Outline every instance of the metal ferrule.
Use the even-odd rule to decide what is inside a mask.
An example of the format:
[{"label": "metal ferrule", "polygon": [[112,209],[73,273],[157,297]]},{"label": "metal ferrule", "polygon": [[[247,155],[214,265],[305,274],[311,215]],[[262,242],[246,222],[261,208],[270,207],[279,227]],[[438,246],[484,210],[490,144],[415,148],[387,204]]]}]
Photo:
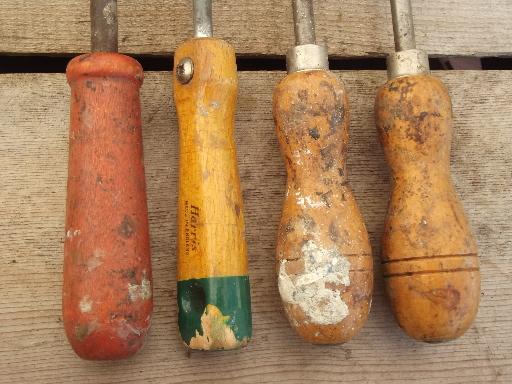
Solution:
[{"label": "metal ferrule", "polygon": [[388,78],[391,79],[403,76],[408,76],[422,74],[426,74],[430,73],[428,56],[424,51],[416,49],[407,50],[396,52],[389,54],[387,58],[387,66]]},{"label": "metal ferrule", "polygon": [[312,70],[328,70],[329,67],[327,47],[314,44],[297,45],[287,51],[287,69],[288,73],[291,73],[299,71]]},{"label": "metal ferrule", "polygon": [[422,74],[426,74],[430,72],[429,67],[428,55],[423,51],[416,49],[416,47],[411,0],[390,0],[394,35],[395,47],[396,52],[389,54],[387,60],[388,78],[391,79],[398,77]]},{"label": "metal ferrule", "polygon": [[296,46],[288,50],[287,55],[287,67],[288,73],[309,70],[327,70],[329,66],[328,61],[328,55],[327,48],[316,44],[315,25],[314,21],[313,0],[293,0],[292,3]]}]

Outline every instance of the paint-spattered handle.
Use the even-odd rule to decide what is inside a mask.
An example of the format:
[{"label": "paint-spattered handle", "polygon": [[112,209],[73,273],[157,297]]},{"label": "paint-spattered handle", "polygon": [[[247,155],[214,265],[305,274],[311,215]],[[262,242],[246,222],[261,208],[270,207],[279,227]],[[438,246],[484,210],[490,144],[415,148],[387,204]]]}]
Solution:
[{"label": "paint-spattered handle", "polygon": [[341,82],[331,72],[315,70],[289,74],[275,89],[273,109],[277,133],[287,170],[287,188],[277,241],[277,264],[279,289],[287,316],[293,328],[308,342],[320,344],[331,344],[347,342],[358,332],[365,322],[370,308],[373,283],[371,248],[363,220],[347,180],[345,157],[347,148],[349,115],[347,95]]},{"label": "paint-spattered handle", "polygon": [[139,92],[143,77],[142,68],[135,60],[117,53],[94,53],[77,57],[70,62],[67,69],[67,76],[71,89],[71,108],[69,140],[69,158],[64,256],[63,319],[68,339],[76,353],[84,359],[107,360],[129,357],[140,349],[150,326],[152,303],[151,269],[145,179],[144,173]]},{"label": "paint-spattered handle", "polygon": [[234,49],[224,41],[211,38],[191,39],[179,47],[175,55],[175,69],[185,57],[191,60],[193,67],[193,77],[185,84],[179,81],[176,70],[174,76],[174,95],[179,123],[180,137],[179,194],[178,281],[179,328],[183,340],[189,348],[206,350],[238,348],[247,344],[251,337],[252,330],[246,244],[244,232],[243,208],[233,132],[237,90],[237,76]]},{"label": "paint-spattered handle", "polygon": [[427,75],[401,77],[391,80],[379,90],[376,101],[376,122],[387,160],[393,174],[393,187],[383,237],[382,258],[388,294],[399,324],[409,336],[422,341],[439,341],[453,339],[463,334],[470,326],[476,315],[480,294],[480,277],[476,243],[472,235],[469,224],[450,177],[450,151],[452,132],[452,109],[448,91],[442,82],[435,77]]}]

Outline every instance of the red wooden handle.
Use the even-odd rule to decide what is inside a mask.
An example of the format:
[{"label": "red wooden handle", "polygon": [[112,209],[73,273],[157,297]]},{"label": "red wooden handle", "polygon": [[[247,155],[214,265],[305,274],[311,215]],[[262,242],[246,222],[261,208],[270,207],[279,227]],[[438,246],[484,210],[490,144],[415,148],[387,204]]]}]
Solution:
[{"label": "red wooden handle", "polygon": [[135,354],[142,345],[150,324],[152,305],[151,267],[145,178],[144,173],[139,92],[143,77],[142,69],[139,63],[133,59],[117,53],[98,53],[79,56],[70,62],[67,69],[67,76],[71,89],[71,120],[70,124],[66,227],[64,250],[63,315],[67,336],[75,352],[82,358],[99,360],[124,358]]}]

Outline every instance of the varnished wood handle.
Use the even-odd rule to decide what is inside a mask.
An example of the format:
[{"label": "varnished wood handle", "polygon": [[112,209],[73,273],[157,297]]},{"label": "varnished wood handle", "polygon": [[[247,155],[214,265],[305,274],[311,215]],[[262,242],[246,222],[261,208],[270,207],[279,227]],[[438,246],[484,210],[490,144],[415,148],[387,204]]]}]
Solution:
[{"label": "varnished wood handle", "polygon": [[346,159],[349,115],[347,95],[341,82],[331,72],[317,70],[292,73],[281,81],[274,93],[274,117],[281,149],[287,170],[287,188],[277,242],[277,268],[279,289],[287,316],[294,329],[309,343],[330,344],[346,342],[358,332],[365,322],[370,308],[373,280],[371,250],[366,229],[352,192],[347,182]]},{"label": "varnished wood handle", "polygon": [[63,316],[64,324],[69,341],[77,354],[84,359],[112,360],[131,356],[141,348],[151,323],[152,301],[151,268],[145,178],[144,172],[139,91],[143,77],[142,68],[135,60],[117,53],[94,53],[77,57],[70,62],[67,69],[67,76],[71,89],[71,109],[67,198],[66,231],[64,249]]},{"label": "varnished wood handle", "polygon": [[221,349],[234,349],[245,345],[250,340],[252,329],[247,255],[244,228],[243,208],[233,132],[237,90],[237,75],[234,49],[224,41],[211,38],[200,38],[190,40],[179,47],[175,55],[175,69],[184,58],[192,59],[193,67],[193,77],[188,83],[182,84],[174,73],[174,94],[179,122],[180,138],[179,190],[178,281],[179,328],[183,340],[189,348],[206,350]]},{"label": "varnished wood handle", "polygon": [[397,320],[406,333],[416,339],[426,341],[439,341],[453,339],[463,334],[470,326],[476,315],[480,294],[480,277],[476,243],[471,233],[469,224],[450,177],[450,151],[452,132],[452,113],[450,97],[444,84],[435,77],[427,75],[401,77],[391,80],[379,90],[376,101],[376,122],[387,160],[393,175],[393,189],[389,204],[382,244],[382,259],[388,294]]}]

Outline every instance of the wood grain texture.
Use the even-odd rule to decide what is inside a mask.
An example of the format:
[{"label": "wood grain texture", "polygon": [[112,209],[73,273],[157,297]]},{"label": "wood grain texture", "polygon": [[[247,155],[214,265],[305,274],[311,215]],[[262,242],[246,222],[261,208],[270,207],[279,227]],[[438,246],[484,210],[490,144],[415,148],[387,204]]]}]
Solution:
[{"label": "wood grain texture", "polygon": [[393,177],[392,187],[382,242],[381,258],[384,264],[387,292],[397,320],[406,333],[415,339],[434,342],[453,339],[463,334],[469,327],[476,316],[480,295],[480,279],[477,246],[467,218],[451,179],[450,168],[450,156],[453,131],[451,99],[448,90],[441,80],[435,76],[421,74],[395,78],[380,87],[376,97],[375,117],[381,143]]},{"label": "wood grain texture", "polygon": [[[478,0],[414,0],[417,45],[433,55],[503,55],[512,53],[512,24],[510,20],[512,4],[509,0],[494,0],[490,2]],[[0,53],[82,53],[90,50],[89,1],[79,0],[50,0],[46,1],[2,0],[0,7]],[[389,2],[381,0],[327,0],[315,2],[315,8],[318,40],[328,45],[331,55],[346,57],[355,56],[380,56],[393,49],[393,39]],[[240,1],[219,0],[214,2],[214,35],[230,42],[239,54],[253,55],[258,54],[283,55],[293,43],[291,2],[278,0]],[[183,41],[192,36],[192,12],[189,0],[164,1],[160,0],[120,0],[118,4],[119,24],[119,47],[122,52],[136,54],[169,54]]]},{"label": "wood grain texture", "polygon": [[192,349],[201,350],[236,349],[246,345],[251,336],[250,288],[248,278],[248,260],[242,197],[234,136],[234,122],[238,89],[238,82],[235,52],[232,46],[225,41],[213,38],[196,38],[188,40],[177,49],[174,59],[176,69],[185,58],[193,62],[193,77],[184,85],[175,73],[173,77],[174,97],[179,126],[178,256],[177,265],[179,315],[179,327],[184,342]]},{"label": "wood grain texture", "polygon": [[[399,329],[384,298],[380,264],[376,262],[375,295],[368,322],[356,339],[342,346],[331,347],[306,345],[290,328],[282,309],[275,277],[275,240],[285,188],[285,168],[280,156],[271,113],[272,90],[285,73],[241,73],[236,135],[242,185],[244,196],[253,302],[254,338],[248,348],[240,352],[196,353],[187,356],[178,336],[176,301],[176,229],[178,138],[177,122],[171,102],[171,73],[147,73],[142,90],[143,130],[152,246],[155,308],[152,327],[146,346],[136,357],[119,363],[83,362],[75,356],[66,341],[61,318],[60,294],[62,270],[69,105],[69,90],[64,75],[0,75],[0,103],[4,112],[0,121],[0,152],[2,157],[0,199],[0,262],[2,273],[0,281],[0,321],[2,325],[2,342],[0,346],[0,383],[7,383],[113,383],[178,383],[235,380],[240,383],[277,382],[378,383],[509,383],[512,379],[512,260],[512,227],[508,213],[511,203],[512,120],[510,87],[512,72],[456,72],[441,74],[452,95],[455,116],[452,158],[454,180],[477,238],[481,255],[482,289],[481,306],[475,323],[461,339],[445,344],[427,345],[410,340]],[[352,113],[348,160],[349,178],[367,225],[374,251],[378,255],[389,191],[389,178],[373,119],[373,103],[377,88],[386,81],[384,72],[343,72],[337,74],[346,82]]]},{"label": "wood grain texture", "polygon": [[179,239],[178,280],[207,278],[218,276],[239,276],[247,274],[247,250],[244,232],[243,206],[234,139],[234,122],[238,83],[234,49],[222,40],[207,38],[202,39],[191,39],[179,47],[175,59],[176,66],[184,58],[191,58],[194,64],[194,75],[188,84],[181,84],[177,78],[173,77],[175,103],[180,126],[180,147],[179,224]]}]

